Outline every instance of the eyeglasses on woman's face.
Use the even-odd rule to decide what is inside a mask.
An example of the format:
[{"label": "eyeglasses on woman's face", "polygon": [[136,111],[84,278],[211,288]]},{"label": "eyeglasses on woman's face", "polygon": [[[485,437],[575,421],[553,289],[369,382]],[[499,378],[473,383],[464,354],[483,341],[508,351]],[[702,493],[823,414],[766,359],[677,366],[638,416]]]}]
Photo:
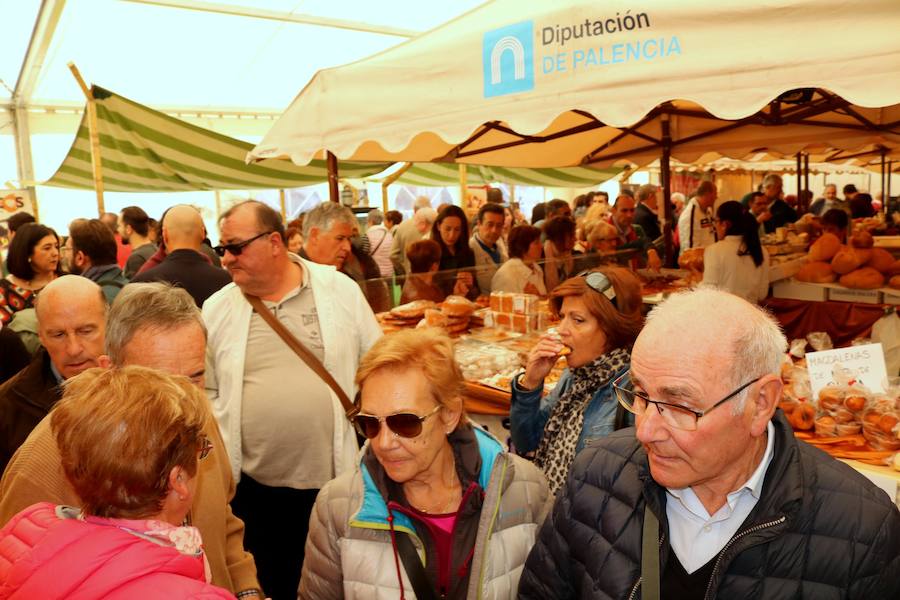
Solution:
[{"label": "eyeglasses on woman's face", "polygon": [[658,413],[667,424],[677,429],[688,431],[693,431],[697,429],[699,419],[721,405],[734,398],[745,389],[762,378],[757,377],[742,385],[709,408],[702,411],[697,411],[684,406],[650,399],[646,393],[629,383],[631,375],[629,370],[613,382],[618,401],[628,411],[639,416],[645,414],[651,405],[655,406]]},{"label": "eyeglasses on woman's face", "polygon": [[357,414],[353,419],[354,424],[360,434],[368,439],[372,439],[378,436],[383,421],[396,436],[407,438],[414,438],[422,433],[424,421],[436,413],[443,407],[439,404],[428,414],[421,416],[411,413],[398,413],[382,417],[365,414]]}]

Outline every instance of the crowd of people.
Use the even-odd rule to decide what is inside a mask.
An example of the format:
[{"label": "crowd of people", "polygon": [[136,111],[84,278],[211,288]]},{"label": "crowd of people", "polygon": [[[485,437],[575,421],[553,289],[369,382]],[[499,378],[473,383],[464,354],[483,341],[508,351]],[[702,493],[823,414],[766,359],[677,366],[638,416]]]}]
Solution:
[{"label": "crowd of people", "polygon": [[[418,201],[412,218],[371,210],[364,233],[350,209],[327,201],[289,224],[266,203],[240,202],[219,217],[218,245],[211,246],[199,211],[185,204],[168,208],[156,227],[140,207],[71,223],[64,244],[52,229],[19,216],[0,288],[1,341],[7,378],[0,392],[0,598],[132,597],[203,598],[630,598],[656,587],[667,597],[795,598],[802,597],[887,598],[900,596],[900,511],[884,493],[854,470],[795,439],[780,409],[780,365],[787,343],[775,320],[756,305],[768,284],[768,259],[759,232],[786,218],[779,180],[766,180],[759,196],[716,204],[716,186],[705,181],[680,211],[677,233],[682,249],[706,245],[708,285],[674,295],[645,315],[636,268],[647,263],[664,232],[659,189],[651,184],[619,195],[613,204],[600,193],[539,206],[529,223],[511,207],[486,202],[472,218],[457,206]],[[514,291],[546,296],[559,323],[539,339],[511,386],[510,448],[478,425],[465,412],[462,375],[451,338],[441,330],[421,327],[384,335],[374,314],[393,303],[391,277],[401,282],[402,301]],[[544,380],[562,355],[568,364],[552,393],[544,394]]]}]

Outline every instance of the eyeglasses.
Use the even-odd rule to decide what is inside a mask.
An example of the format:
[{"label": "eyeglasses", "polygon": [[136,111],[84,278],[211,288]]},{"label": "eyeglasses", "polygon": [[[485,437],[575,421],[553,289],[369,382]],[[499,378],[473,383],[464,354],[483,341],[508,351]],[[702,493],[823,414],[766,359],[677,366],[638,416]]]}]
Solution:
[{"label": "eyeglasses", "polygon": [[223,244],[218,245],[213,248],[217,255],[223,258],[226,252],[230,252],[234,256],[238,256],[242,254],[243,249],[254,241],[264,236],[270,235],[274,231],[266,231],[244,241],[235,243]]},{"label": "eyeglasses", "polygon": [[214,446],[213,445],[206,436],[201,436],[200,440],[199,451],[199,455],[198,460],[202,460],[206,458],[212,450]]},{"label": "eyeglasses", "polygon": [[656,406],[657,411],[666,423],[678,429],[689,431],[693,431],[697,429],[698,420],[716,408],[735,397],[742,391],[759,380],[761,376],[749,381],[732,392],[709,408],[703,411],[696,411],[683,406],[652,400],[646,394],[624,387],[625,382],[630,376],[630,370],[615,380],[613,384],[619,403],[627,410],[636,415],[644,415],[651,404]]},{"label": "eyeglasses", "polygon": [[431,412],[421,417],[411,413],[399,413],[382,417],[377,417],[373,415],[358,414],[352,419],[360,435],[372,440],[379,434],[381,423],[385,422],[390,430],[397,436],[408,438],[413,438],[421,434],[425,420],[439,411],[443,406],[437,405]]}]

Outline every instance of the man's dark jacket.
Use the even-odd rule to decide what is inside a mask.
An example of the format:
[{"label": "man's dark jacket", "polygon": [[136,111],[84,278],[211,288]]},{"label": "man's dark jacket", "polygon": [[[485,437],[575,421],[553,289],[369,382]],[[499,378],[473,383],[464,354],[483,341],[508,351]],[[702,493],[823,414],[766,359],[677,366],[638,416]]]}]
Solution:
[{"label": "man's dark jacket", "polygon": [[41,348],[29,365],[0,387],[0,474],[3,471],[15,452],[41,420],[47,415],[52,407],[61,398],[61,391],[51,369],[51,360],[46,350]]},{"label": "man's dark jacket", "polygon": [[659,224],[658,216],[651,211],[645,204],[641,203],[636,207],[633,222],[641,227],[650,241],[654,241],[662,235]]},{"label": "man's dark jacket", "polygon": [[782,227],[797,221],[799,217],[795,209],[782,199],[778,199],[768,208],[771,214],[771,218],[763,224],[767,233],[773,233],[778,227]]},{"label": "man's dark jacket", "polygon": [[212,266],[206,258],[198,252],[190,249],[180,249],[168,253],[165,259],[157,266],[139,273],[132,279],[132,283],[139,282],[151,282],[164,281],[185,289],[194,299],[198,307],[202,307],[203,302],[214,293],[232,281],[231,277],[224,269]]},{"label": "man's dark jacket", "polygon": [[[808,600],[900,598],[900,512],[887,495],[853,469],[795,438],[780,409],[774,418],[775,438],[774,452],[757,505],[717,557],[705,598],[778,600],[791,598]],[[651,479],[645,451],[634,436],[634,429],[624,429],[585,448],[576,458],[567,485],[563,488],[524,567],[519,589],[519,599],[557,599],[580,598],[617,599],[640,598],[641,548],[644,504],[648,504],[660,523],[660,573],[665,571],[667,560],[672,560],[665,506],[665,490]]]}]

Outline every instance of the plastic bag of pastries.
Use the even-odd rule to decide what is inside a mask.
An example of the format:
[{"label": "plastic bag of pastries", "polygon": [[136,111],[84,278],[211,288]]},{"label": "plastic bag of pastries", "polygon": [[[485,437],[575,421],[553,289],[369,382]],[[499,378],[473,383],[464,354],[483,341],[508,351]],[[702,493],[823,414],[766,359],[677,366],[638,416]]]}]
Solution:
[{"label": "plastic bag of pastries", "polygon": [[450,295],[445,298],[441,305],[441,309],[444,314],[455,317],[467,317],[473,313],[479,306],[462,296],[454,295]]}]

